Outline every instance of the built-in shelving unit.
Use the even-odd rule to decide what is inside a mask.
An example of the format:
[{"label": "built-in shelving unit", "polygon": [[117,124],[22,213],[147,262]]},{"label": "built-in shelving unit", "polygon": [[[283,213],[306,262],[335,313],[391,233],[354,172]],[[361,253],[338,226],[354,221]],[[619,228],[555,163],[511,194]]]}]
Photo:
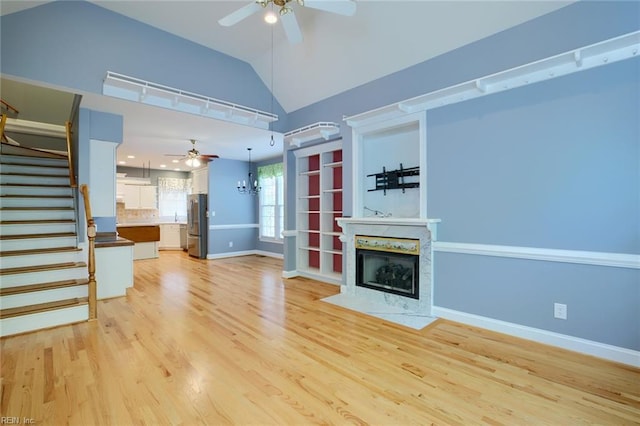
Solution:
[{"label": "built-in shelving unit", "polygon": [[342,243],[339,238],[341,231],[334,219],[342,217],[342,141],[337,141],[313,146],[295,151],[296,160],[297,188],[296,213],[297,243],[296,270],[301,275],[337,284],[342,282]]}]

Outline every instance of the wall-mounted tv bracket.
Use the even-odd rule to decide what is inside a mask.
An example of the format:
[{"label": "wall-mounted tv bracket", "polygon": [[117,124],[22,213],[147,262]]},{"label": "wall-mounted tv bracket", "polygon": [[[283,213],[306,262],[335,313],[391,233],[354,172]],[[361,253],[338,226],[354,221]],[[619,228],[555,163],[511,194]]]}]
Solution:
[{"label": "wall-mounted tv bracket", "polygon": [[419,182],[406,182],[406,177],[419,176],[419,167],[413,167],[404,169],[402,163],[400,163],[400,168],[392,171],[387,171],[384,166],[381,173],[368,174],[367,177],[375,177],[376,186],[375,189],[369,189],[368,192],[383,190],[385,196],[387,190],[394,189],[402,189],[403,194],[407,188],[419,188]]}]

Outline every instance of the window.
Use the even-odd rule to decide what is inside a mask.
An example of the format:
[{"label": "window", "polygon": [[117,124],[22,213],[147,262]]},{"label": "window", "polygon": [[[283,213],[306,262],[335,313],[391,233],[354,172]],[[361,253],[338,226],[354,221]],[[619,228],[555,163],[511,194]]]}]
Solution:
[{"label": "window", "polygon": [[258,178],[261,189],[259,197],[259,214],[260,240],[282,242],[282,237],[281,233],[284,228],[284,192],[283,163],[279,163],[258,167]]},{"label": "window", "polygon": [[187,212],[187,196],[191,185],[190,179],[186,179],[162,177],[158,177],[158,197],[159,217],[168,220],[177,220],[182,221],[186,220]]}]

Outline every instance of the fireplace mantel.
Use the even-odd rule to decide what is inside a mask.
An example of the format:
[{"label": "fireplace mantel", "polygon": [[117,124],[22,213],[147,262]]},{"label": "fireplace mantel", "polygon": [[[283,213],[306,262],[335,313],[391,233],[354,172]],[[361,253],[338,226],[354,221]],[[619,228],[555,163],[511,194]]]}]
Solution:
[{"label": "fireplace mantel", "polygon": [[[385,226],[411,226],[426,227],[431,233],[431,241],[437,241],[437,224],[441,222],[441,219],[402,218],[386,217],[343,217],[335,219],[344,232],[345,225],[369,225],[374,226],[378,225]],[[342,238],[341,241],[345,242]]]}]

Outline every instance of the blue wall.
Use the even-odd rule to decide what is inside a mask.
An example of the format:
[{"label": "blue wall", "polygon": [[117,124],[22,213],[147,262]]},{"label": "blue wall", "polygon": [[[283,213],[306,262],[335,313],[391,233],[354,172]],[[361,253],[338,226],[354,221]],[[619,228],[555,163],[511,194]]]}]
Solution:
[{"label": "blue wall", "polygon": [[[209,223],[210,227],[209,234],[209,255],[222,255],[220,254],[255,250],[258,237],[257,197],[241,194],[237,190],[237,184],[238,180],[248,179],[248,163],[243,161],[221,159],[217,159],[209,164],[209,210],[210,214]],[[255,163],[253,173],[256,174]],[[229,247],[231,241],[233,246]],[[212,215],[215,210],[215,216]]]}]

